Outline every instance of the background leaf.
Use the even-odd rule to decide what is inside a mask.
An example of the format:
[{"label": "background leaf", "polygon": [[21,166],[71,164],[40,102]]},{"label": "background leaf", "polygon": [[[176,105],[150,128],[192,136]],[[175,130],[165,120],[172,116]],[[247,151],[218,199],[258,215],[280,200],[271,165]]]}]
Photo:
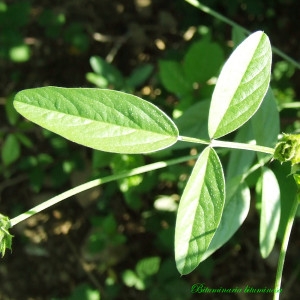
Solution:
[{"label": "background leaf", "polygon": [[6,116],[9,123],[10,124],[14,126],[16,125],[18,120],[19,120],[20,116],[17,112],[13,106],[13,97],[9,96],[11,97],[8,97],[5,105]]},{"label": "background leaf", "polygon": [[160,257],[155,256],[157,257],[148,257],[141,260],[137,263],[136,268],[136,272],[139,277],[143,279],[146,278],[155,274],[159,271],[160,263],[161,260]]},{"label": "background leaf", "polygon": [[[208,139],[207,130],[207,124],[208,114],[210,102],[209,100],[202,100],[192,105],[178,118],[174,120],[174,124],[175,123],[180,133],[180,135],[202,139]],[[172,149],[179,149],[188,148],[192,146],[197,146],[194,144],[183,142],[173,144]]]},{"label": "background leaf", "polygon": [[186,54],[184,60],[183,69],[186,75],[190,82],[204,83],[212,77],[217,75],[224,61],[224,56],[222,48],[216,43],[213,43],[206,39],[193,43]]},{"label": "background leaf", "polygon": [[9,165],[18,159],[20,155],[20,145],[15,135],[13,134],[9,134],[5,139],[5,140],[2,146],[2,153],[1,151],[2,156],[2,160],[4,164],[5,165]]},{"label": "background leaf", "polygon": [[[255,138],[257,144],[262,146],[275,147],[276,143],[277,143],[280,127],[279,114],[275,98],[270,87],[261,105],[258,110],[251,119],[251,123],[253,128],[254,140]],[[263,159],[267,154],[262,153],[257,151],[257,155],[259,159]],[[262,128],[262,123],[263,125],[263,131]]]},{"label": "background leaf", "polygon": [[119,153],[144,153],[156,151],[167,147],[173,144],[177,141],[178,131],[176,126],[171,119],[154,105],[135,96],[121,92],[108,90],[81,88],[71,88],[45,87],[35,89],[25,90],[18,93],[15,98],[14,103],[16,110],[28,119],[47,129],[52,131],[70,140],[89,147],[103,151]]},{"label": "background leaf", "polygon": [[[231,149],[229,157],[229,161],[226,170],[226,180],[229,180],[234,177],[242,175],[247,172],[254,160],[255,156],[255,152],[251,151],[243,151],[236,149]],[[252,127],[250,122],[245,123],[238,131],[234,139],[235,142],[248,143],[253,140],[253,132]]]},{"label": "background leaf", "polygon": [[95,73],[88,73],[87,75],[87,79],[91,82],[102,88],[108,88],[110,84],[112,86],[116,89],[120,89],[123,85],[124,79],[122,75],[118,69],[104,60],[104,59],[99,56],[92,56],[90,59],[90,63],[92,68]]},{"label": "background leaf", "polygon": [[[126,202],[129,207],[136,210],[142,208],[142,200],[137,187],[141,187],[144,176],[143,174],[136,175],[125,178],[118,180],[118,184],[120,189],[123,193]],[[111,161],[110,165],[114,173],[118,174],[125,170],[130,170],[137,167],[142,166],[145,164],[144,160],[142,155],[116,154]]]},{"label": "background leaf", "polygon": [[247,34],[245,30],[239,26],[235,26],[233,27],[232,28],[232,33],[231,31],[232,40],[234,44],[234,48],[235,48],[242,42],[247,38]]},{"label": "background leaf", "polygon": [[149,64],[145,64],[143,65],[142,65],[133,70],[133,71],[130,75],[126,80],[126,85],[130,87],[135,88],[144,83],[149,77],[153,71],[154,68],[153,65]]},{"label": "background leaf", "polygon": [[262,257],[265,258],[269,255],[273,248],[275,242],[279,224],[280,218],[280,190],[275,174],[269,169],[263,166],[262,171],[262,200],[260,224],[260,232],[259,236],[260,244],[260,249]]},{"label": "background leaf", "polygon": [[177,217],[175,233],[175,257],[178,271],[182,274],[187,274],[194,270],[199,264],[211,241],[218,227],[222,214],[225,197],[225,187],[223,171],[221,163],[214,149],[207,147],[200,155],[194,167],[183,193],[179,206]]},{"label": "background leaf", "polygon": [[181,96],[191,92],[193,88],[192,87],[192,83],[188,81],[184,73],[182,65],[178,62],[177,61],[165,60],[163,60],[159,61],[160,74],[160,78],[165,88],[169,91]]},{"label": "background leaf", "polygon": [[199,86],[199,91],[203,94],[209,90],[209,95],[211,95],[210,85],[208,90],[207,81],[217,75],[224,61],[224,56],[222,48],[216,43],[211,42],[207,39],[203,39],[193,43],[189,48],[185,55],[182,63],[171,60],[163,60],[159,61],[160,75],[161,80],[164,86],[168,91],[172,92],[181,97],[193,93],[195,89],[195,86]]},{"label": "background leaf", "polygon": [[272,170],[275,174],[280,188],[281,208],[280,222],[278,230],[278,235],[277,233],[278,238],[282,240],[285,231],[290,215],[290,211],[291,211],[294,199],[297,197],[297,187],[294,180],[293,176],[289,176],[291,171],[291,166],[288,164],[280,164],[277,160],[272,163],[273,167]]},{"label": "background leaf", "polygon": [[212,138],[218,138],[232,132],[246,122],[256,111],[260,105],[267,90],[269,85],[271,68],[271,47],[268,37],[263,32],[259,31],[249,36],[246,40],[237,47],[225,64],[222,70],[213,93],[209,116],[208,126],[209,136]]}]

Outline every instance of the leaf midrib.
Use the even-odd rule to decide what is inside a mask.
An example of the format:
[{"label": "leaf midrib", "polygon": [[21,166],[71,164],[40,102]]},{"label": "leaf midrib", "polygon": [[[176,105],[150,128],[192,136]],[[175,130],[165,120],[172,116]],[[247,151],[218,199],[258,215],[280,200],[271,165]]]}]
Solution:
[{"label": "leaf midrib", "polygon": [[[66,117],[73,118],[71,117],[89,121],[91,123],[99,123],[108,126],[114,126],[114,127],[127,129],[127,131],[131,130],[143,132],[149,132],[153,134],[158,135],[170,137],[176,137],[176,135],[166,134],[164,134],[160,132],[148,130],[145,129],[140,127],[138,128],[134,128],[127,126],[123,126],[112,123],[96,120],[89,118],[76,115],[72,114],[67,114],[63,112],[59,111],[51,110],[44,107],[41,107],[34,105],[26,103],[28,102],[16,101],[18,103],[25,106],[30,106],[34,107],[35,111],[37,109],[39,110],[46,111],[45,114],[51,113],[60,114]],[[83,126],[87,124],[81,124],[78,126]],[[36,120],[38,118],[33,117],[32,119]],[[118,136],[122,136],[126,134],[121,134]],[[24,114],[24,110],[22,110],[22,114]],[[116,137],[116,135],[113,136]]]}]

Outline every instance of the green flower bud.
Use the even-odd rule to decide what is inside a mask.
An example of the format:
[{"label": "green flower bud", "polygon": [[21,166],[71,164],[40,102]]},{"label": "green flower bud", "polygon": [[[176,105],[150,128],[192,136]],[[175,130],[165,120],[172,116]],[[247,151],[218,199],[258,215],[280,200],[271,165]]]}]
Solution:
[{"label": "green flower bud", "polygon": [[1,214],[0,215],[0,254],[2,254],[2,258],[5,254],[6,249],[10,249],[11,251],[12,237],[13,237],[8,231],[8,230],[10,227],[10,221],[8,217]]},{"label": "green flower bud", "polygon": [[291,161],[292,166],[300,163],[300,134],[284,134],[283,137],[280,142],[278,142],[275,148],[275,150],[273,158],[278,160],[282,163],[284,162]]}]

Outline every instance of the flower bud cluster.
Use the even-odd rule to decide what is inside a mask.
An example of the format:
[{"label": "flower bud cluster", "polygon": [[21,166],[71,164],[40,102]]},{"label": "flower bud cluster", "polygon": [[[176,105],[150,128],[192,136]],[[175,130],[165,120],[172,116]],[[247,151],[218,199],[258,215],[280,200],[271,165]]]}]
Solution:
[{"label": "flower bud cluster", "polygon": [[0,215],[0,255],[4,256],[6,248],[11,250],[12,238],[13,237],[8,231],[8,230],[10,227],[10,221],[8,217],[1,214]]},{"label": "flower bud cluster", "polygon": [[273,158],[278,160],[282,163],[284,162],[291,161],[292,166],[293,166],[300,163],[300,134],[284,134],[282,139],[277,144],[275,148],[275,150]]}]

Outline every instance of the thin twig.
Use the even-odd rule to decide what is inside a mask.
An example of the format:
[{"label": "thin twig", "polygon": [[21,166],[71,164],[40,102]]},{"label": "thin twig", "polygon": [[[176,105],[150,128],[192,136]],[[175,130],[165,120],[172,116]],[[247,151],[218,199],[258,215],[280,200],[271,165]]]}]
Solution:
[{"label": "thin twig", "polygon": [[[196,0],[184,0],[195,7],[212,16],[233,27],[237,27],[243,30],[245,33],[250,34],[250,31],[233,21],[215,11],[209,7],[204,5],[198,1]],[[299,69],[300,69],[300,63],[295,60],[286,54],[276,47],[272,46],[272,48],[273,52],[285,60],[289,62]]]}]

